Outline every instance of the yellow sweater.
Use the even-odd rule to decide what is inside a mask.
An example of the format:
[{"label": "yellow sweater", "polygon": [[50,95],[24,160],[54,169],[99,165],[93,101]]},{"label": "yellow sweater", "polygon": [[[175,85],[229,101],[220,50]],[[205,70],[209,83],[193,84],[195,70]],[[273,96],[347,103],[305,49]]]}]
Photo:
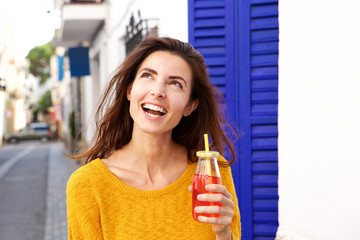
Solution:
[{"label": "yellow sweater", "polygon": [[[211,224],[200,223],[192,219],[192,198],[187,186],[191,185],[196,164],[191,164],[177,181],[160,190],[143,191],[129,186],[125,184],[112,174],[99,158],[76,170],[68,181],[67,190],[67,201],[69,240],[94,240],[98,239],[109,240],[169,240],[186,239],[207,240],[216,239]],[[220,167],[222,182],[233,196],[236,207],[234,208],[235,214],[231,228],[234,240],[240,239],[241,233],[240,217],[237,200],[230,168]]]}]

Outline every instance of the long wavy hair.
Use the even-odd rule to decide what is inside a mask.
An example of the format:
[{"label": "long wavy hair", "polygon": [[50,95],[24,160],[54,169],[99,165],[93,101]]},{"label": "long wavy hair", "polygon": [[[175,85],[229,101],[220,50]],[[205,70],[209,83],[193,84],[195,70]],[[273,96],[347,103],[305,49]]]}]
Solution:
[{"label": "long wavy hair", "polygon": [[139,67],[144,60],[152,53],[158,51],[166,51],[179,56],[187,62],[192,70],[192,87],[190,97],[190,101],[197,99],[199,103],[197,108],[188,116],[182,118],[177,126],[173,129],[172,138],[175,142],[186,147],[189,162],[197,162],[196,151],[204,148],[203,134],[208,133],[211,138],[210,149],[214,149],[223,155],[225,150],[225,144],[232,154],[232,158],[226,165],[231,165],[235,159],[235,151],[229,139],[225,134],[224,126],[228,126],[231,131],[233,129],[225,120],[218,101],[222,99],[222,95],[211,85],[208,73],[205,65],[203,56],[189,44],[178,40],[166,37],[161,38],[157,37],[148,37],[141,42],[127,57],[121,65],[116,70],[114,75],[106,88],[104,95],[98,106],[95,118],[96,126],[96,132],[92,140],[90,147],[84,152],[70,157],[74,159],[85,159],[85,164],[97,158],[107,158],[116,150],[129,143],[132,136],[133,124],[133,120],[130,115],[129,110],[130,103],[127,97],[127,89],[132,85]]}]

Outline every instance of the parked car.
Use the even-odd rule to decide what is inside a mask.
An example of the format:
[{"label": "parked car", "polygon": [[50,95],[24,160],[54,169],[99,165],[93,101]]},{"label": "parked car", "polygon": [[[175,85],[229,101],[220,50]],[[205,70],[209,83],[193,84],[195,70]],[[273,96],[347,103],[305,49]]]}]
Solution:
[{"label": "parked car", "polygon": [[50,128],[48,124],[46,123],[31,123],[31,124],[17,132],[6,134],[4,136],[4,140],[9,143],[16,143],[23,140],[40,140],[44,142],[49,141],[52,139],[52,133]]}]

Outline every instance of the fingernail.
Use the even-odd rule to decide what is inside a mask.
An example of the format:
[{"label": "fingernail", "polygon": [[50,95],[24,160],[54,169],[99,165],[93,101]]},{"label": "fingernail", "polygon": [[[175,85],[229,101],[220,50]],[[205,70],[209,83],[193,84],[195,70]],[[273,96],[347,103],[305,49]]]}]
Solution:
[{"label": "fingernail", "polygon": [[197,198],[199,200],[203,200],[205,198],[201,195],[198,195]]},{"label": "fingernail", "polygon": [[195,207],[195,212],[197,212],[201,209],[199,207]]},{"label": "fingernail", "polygon": [[205,218],[203,216],[199,216],[198,219],[198,220],[203,222],[204,220],[205,222]]}]

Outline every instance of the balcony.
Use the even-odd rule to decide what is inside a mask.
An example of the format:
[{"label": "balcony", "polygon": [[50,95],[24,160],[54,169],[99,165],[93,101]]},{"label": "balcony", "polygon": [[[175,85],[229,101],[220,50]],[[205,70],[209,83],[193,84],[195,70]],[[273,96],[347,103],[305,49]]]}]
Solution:
[{"label": "balcony", "polygon": [[105,22],[106,14],[106,2],[97,0],[99,1],[71,1],[62,5],[61,10],[62,14],[61,19],[61,25],[59,35],[55,42],[55,45],[66,46],[66,47],[77,46],[81,45],[85,41],[91,42],[98,31]]}]

